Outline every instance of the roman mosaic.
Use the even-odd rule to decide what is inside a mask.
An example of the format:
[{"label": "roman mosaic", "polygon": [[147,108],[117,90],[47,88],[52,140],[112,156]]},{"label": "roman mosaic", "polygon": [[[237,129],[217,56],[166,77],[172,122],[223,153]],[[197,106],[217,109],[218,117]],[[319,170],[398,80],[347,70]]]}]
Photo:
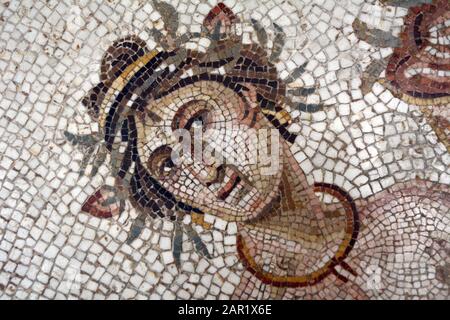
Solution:
[{"label": "roman mosaic", "polygon": [[449,164],[450,46],[450,4],[447,0],[419,1],[372,0],[308,1],[165,1],[122,1],[30,4],[18,2],[3,4],[1,26],[2,105],[0,111],[2,199],[0,221],[0,294],[8,298],[165,299],[448,299],[450,281]]}]

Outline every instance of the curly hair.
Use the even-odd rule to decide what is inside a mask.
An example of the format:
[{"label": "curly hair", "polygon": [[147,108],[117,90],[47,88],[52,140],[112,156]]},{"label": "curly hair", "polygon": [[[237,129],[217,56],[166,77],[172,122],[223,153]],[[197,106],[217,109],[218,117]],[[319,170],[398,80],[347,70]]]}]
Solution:
[{"label": "curly hair", "polygon": [[[220,40],[205,53],[180,47],[170,51],[149,50],[143,40],[134,35],[115,41],[104,55],[101,65],[100,83],[93,88],[84,99],[83,102],[93,120],[99,122],[107,149],[111,152],[117,139],[126,144],[123,159],[117,176],[123,180],[128,170],[133,170],[128,188],[136,205],[145,210],[152,216],[176,218],[174,211],[194,212],[201,213],[198,209],[179,201],[158,182],[145,168],[139,159],[137,147],[137,133],[135,117],[140,112],[144,112],[149,101],[159,99],[177,90],[200,81],[207,81],[219,83],[235,92],[240,98],[244,99],[244,93],[252,86],[256,92],[256,101],[259,109],[287,141],[294,142],[296,136],[287,130],[290,119],[289,114],[283,109],[286,87],[279,79],[275,66],[268,59],[265,50],[256,44],[243,45],[240,38],[233,36]],[[214,73],[221,67],[226,72],[222,74]],[[191,70],[191,75],[181,77],[187,70]],[[176,65],[171,70],[168,65]]]}]

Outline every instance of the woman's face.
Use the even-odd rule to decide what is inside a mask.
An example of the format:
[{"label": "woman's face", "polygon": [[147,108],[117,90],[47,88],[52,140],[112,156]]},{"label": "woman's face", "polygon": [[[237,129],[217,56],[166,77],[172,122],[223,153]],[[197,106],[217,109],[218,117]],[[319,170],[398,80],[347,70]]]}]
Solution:
[{"label": "woman's face", "polygon": [[[151,101],[144,112],[136,116],[139,158],[149,173],[180,201],[198,208],[203,211],[231,221],[243,221],[258,216],[277,195],[281,176],[282,168],[282,139],[271,123],[256,108],[256,92],[251,87],[240,96],[232,90],[219,83],[210,81],[200,81],[175,91],[158,100]],[[264,151],[267,156],[263,157]]]}]

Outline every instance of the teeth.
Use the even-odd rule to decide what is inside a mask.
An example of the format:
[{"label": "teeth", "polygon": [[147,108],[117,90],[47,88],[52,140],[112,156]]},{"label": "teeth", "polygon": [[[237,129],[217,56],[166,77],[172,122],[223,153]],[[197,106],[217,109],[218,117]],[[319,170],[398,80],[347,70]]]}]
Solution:
[{"label": "teeth", "polygon": [[434,54],[435,56],[437,52],[438,53],[437,49],[434,48],[430,46],[427,46],[425,49],[427,52],[434,56]]},{"label": "teeth", "polygon": [[446,52],[442,52],[430,46],[429,46],[424,49],[429,53],[429,54],[437,57],[438,58],[446,59],[450,59],[450,53]]},{"label": "teeth", "polygon": [[443,28],[450,27],[450,19],[446,20],[445,22],[435,25],[429,29],[429,32],[435,32]]},{"label": "teeth", "polygon": [[436,57],[444,59],[450,59],[450,53],[437,51],[437,53],[435,55]]},{"label": "teeth", "polygon": [[435,25],[429,29],[430,34],[436,32],[437,32],[438,29],[440,25]]},{"label": "teeth", "polygon": [[[431,43],[436,44],[449,45],[450,43],[450,33],[449,35],[445,35],[443,30],[441,30],[445,27],[441,24],[440,24],[429,29],[429,38],[428,38]],[[437,27],[442,26],[441,29]]]},{"label": "teeth", "polygon": [[225,202],[231,204],[235,204],[237,199],[238,200],[239,200],[237,196],[238,193],[243,189],[243,185],[242,182],[239,182],[229,194],[228,196],[225,200]]},{"label": "teeth", "polygon": [[442,23],[440,24],[435,25],[429,29],[430,34],[431,33],[435,33],[439,30],[445,27],[446,26]]},{"label": "teeth", "polygon": [[450,77],[450,71],[438,70],[427,68],[409,68],[405,73],[406,77],[409,78],[414,77],[412,76],[420,74],[423,75],[429,75],[437,77]]},{"label": "teeth", "polygon": [[[429,38],[429,41],[434,44],[449,45],[450,45],[450,35],[446,36],[442,36],[438,37],[436,36],[432,37]],[[435,34],[437,35],[437,33]]]}]

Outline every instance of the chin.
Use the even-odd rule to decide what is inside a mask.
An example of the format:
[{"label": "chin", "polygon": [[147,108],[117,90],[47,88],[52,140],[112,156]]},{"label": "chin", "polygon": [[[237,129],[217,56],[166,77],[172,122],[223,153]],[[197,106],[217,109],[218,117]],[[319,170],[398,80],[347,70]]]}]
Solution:
[{"label": "chin", "polygon": [[261,194],[257,197],[253,198],[245,207],[243,207],[242,211],[245,216],[246,220],[252,220],[257,218],[264,214],[267,210],[271,208],[273,201],[277,198],[278,194],[278,187],[279,181],[278,179],[277,184],[272,185],[275,187],[272,187],[263,194]]}]

